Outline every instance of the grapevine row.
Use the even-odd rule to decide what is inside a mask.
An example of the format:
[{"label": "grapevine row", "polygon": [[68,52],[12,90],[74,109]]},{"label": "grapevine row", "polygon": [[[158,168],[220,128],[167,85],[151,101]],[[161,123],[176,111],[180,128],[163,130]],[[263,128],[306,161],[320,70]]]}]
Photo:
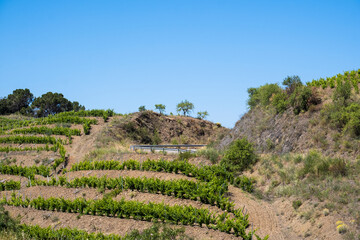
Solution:
[{"label": "grapevine row", "polygon": [[58,149],[58,145],[56,144],[50,147],[48,144],[44,147],[12,147],[10,146],[0,147],[0,152],[4,152],[8,153],[12,151],[31,151],[52,151],[56,152]]},{"label": "grapevine row", "polygon": [[46,125],[56,123],[62,123],[81,124],[85,124],[89,125],[93,124],[97,124],[97,120],[95,119],[91,119],[75,116],[58,116],[54,115],[56,116],[52,116],[41,118],[35,118],[31,120],[15,120],[3,118],[0,119],[0,129],[4,131],[16,128],[26,127],[36,125]]},{"label": "grapevine row", "polygon": [[335,76],[331,77],[327,77],[326,79],[322,78],[321,78],[317,80],[311,80],[313,81],[307,83],[308,86],[322,87],[324,89],[327,87],[333,88],[340,85],[345,81],[349,81],[353,86],[356,92],[360,91],[359,90],[358,87],[358,83],[360,83],[360,69],[357,70],[349,71],[344,72],[344,74],[339,74]]},{"label": "grapevine row", "polygon": [[21,184],[20,181],[8,180],[10,181],[0,182],[0,191],[11,190],[19,190],[21,188]]},{"label": "grapevine row", "polygon": [[81,135],[81,131],[77,129],[73,129],[61,127],[57,127],[51,128],[43,126],[41,127],[32,127],[28,128],[16,129],[11,131],[10,134],[37,134],[56,135],[75,136],[79,136]]},{"label": "grapevine row", "polygon": [[13,206],[30,207],[40,210],[58,211],[72,213],[78,213],[88,215],[93,215],[113,217],[124,218],[132,218],[136,220],[153,221],[160,221],[176,224],[190,225],[199,224],[200,228],[204,224],[209,228],[236,235],[246,239],[252,239],[253,231],[246,233],[246,229],[249,225],[248,219],[248,215],[244,215],[238,210],[234,214],[237,218],[230,218],[229,213],[225,213],[217,215],[204,208],[198,209],[191,206],[170,206],[163,203],[146,203],[134,201],[126,201],[124,198],[119,201],[112,200],[111,198],[104,198],[100,200],[86,200],[82,198],[78,198],[74,200],[68,200],[61,198],[52,198],[46,199],[39,197],[35,199],[23,198],[13,193],[9,200],[4,196],[0,203]]},{"label": "grapevine row", "polygon": [[103,177],[99,178],[95,177],[86,177],[76,178],[68,182],[65,176],[60,176],[58,180],[54,178],[47,181],[33,180],[27,185],[60,186],[65,186],[69,188],[89,187],[90,188],[100,188],[112,190],[115,189],[116,194],[128,189],[133,190],[137,190],[141,192],[160,193],[164,195],[173,196],[184,199],[189,199],[207,204],[215,205],[224,210],[231,212],[234,210],[234,204],[224,197],[224,195],[227,191],[227,185],[220,185],[216,182],[213,181],[209,182],[195,182],[181,179],[179,180],[162,180],[155,178],[126,177],[112,178]]},{"label": "grapevine row", "polygon": [[198,167],[185,161],[181,161],[179,160],[175,161],[155,160],[151,160],[149,159],[141,163],[141,162],[134,160],[129,160],[122,162],[112,160],[108,161],[96,161],[92,162],[86,161],[82,162],[72,165],[70,171],[91,170],[126,170],[124,169],[133,170],[152,171],[161,172],[176,173],[176,174],[180,173],[184,174],[188,176],[194,177],[199,180],[208,182],[213,180],[215,178],[221,179],[224,182],[229,182],[234,185],[243,189],[243,190],[251,192],[253,189],[253,185],[252,181],[248,178],[244,176],[237,177],[235,178],[233,174],[220,166],[212,165],[214,166],[206,166]]},{"label": "grapevine row", "polygon": [[46,240],[50,239],[55,240],[72,239],[77,240],[81,240],[85,239],[90,240],[123,240],[127,239],[126,236],[123,238],[119,236],[113,234],[107,235],[100,233],[88,233],[85,231],[74,229],[66,228],[54,229],[50,227],[44,228],[39,227],[38,225],[34,226],[27,225],[23,224],[24,225],[20,225],[20,231],[24,233],[24,235],[29,237],[34,240]]},{"label": "grapevine row", "polygon": [[35,166],[27,167],[12,165],[0,165],[0,173],[3,174],[13,175],[17,175],[25,177],[32,179],[34,179],[35,175],[48,176],[50,175],[50,168],[42,165],[40,166]]},{"label": "grapevine row", "polygon": [[[66,151],[64,146],[58,141],[57,140],[56,144],[51,147],[47,145],[44,147],[31,148],[31,147],[20,148],[6,147],[0,147],[0,152],[21,151],[25,151],[38,150],[38,151],[42,150],[51,151],[49,150],[55,151],[59,150],[60,158],[56,159],[55,160],[53,166],[52,164],[52,168],[55,170],[58,166],[66,161]],[[24,176],[20,174],[24,171],[18,169],[27,169],[27,167],[23,167],[14,165],[10,166],[4,165],[0,165],[0,173],[5,173],[1,171],[7,171],[6,174],[13,175],[19,175]],[[39,175],[47,176],[50,174],[49,173],[45,174],[46,175],[41,174]],[[37,167],[33,166],[35,167],[33,168],[39,168]],[[41,166],[39,167],[43,167],[45,166]],[[34,167],[29,167],[32,168]],[[1,169],[6,169],[4,170]]]},{"label": "grapevine row", "polygon": [[42,144],[55,144],[58,142],[62,142],[62,140],[61,139],[57,139],[51,136],[8,136],[4,137],[0,137],[0,143],[10,143],[21,144],[25,143]]},{"label": "grapevine row", "polygon": [[109,109],[107,110],[101,110],[95,109],[93,110],[81,110],[76,112],[74,111],[64,112],[56,114],[56,116],[69,116],[88,117],[102,117],[106,123],[109,117],[114,116],[114,111]]}]

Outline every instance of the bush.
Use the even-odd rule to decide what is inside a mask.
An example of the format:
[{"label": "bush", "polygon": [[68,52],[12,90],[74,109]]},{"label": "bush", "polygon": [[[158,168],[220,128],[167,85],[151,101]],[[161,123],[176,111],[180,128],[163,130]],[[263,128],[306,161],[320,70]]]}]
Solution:
[{"label": "bush", "polygon": [[257,159],[253,145],[245,138],[241,138],[243,139],[238,139],[233,142],[232,143],[226,151],[223,158],[220,163],[222,165],[229,171],[238,172],[244,171],[250,167],[255,163],[256,163]]},{"label": "bush", "polygon": [[251,110],[252,109],[256,106],[260,105],[264,107],[270,105],[272,96],[273,96],[282,92],[283,91],[279,85],[277,84],[268,84],[261,86],[258,88],[249,88],[248,91],[249,97],[248,102],[247,102]]},{"label": "bush", "polygon": [[297,210],[302,204],[301,200],[295,200],[297,201],[293,201],[292,205],[295,210]]},{"label": "bush", "polygon": [[351,85],[350,81],[346,80],[345,82],[341,81],[338,84],[333,94],[333,101],[336,102],[341,102],[341,104],[345,105],[348,99],[350,99],[351,93]]},{"label": "bush", "polygon": [[310,87],[302,86],[298,86],[291,95],[289,99],[290,104],[293,108],[293,110],[296,115],[303,111],[303,112],[307,111],[310,105],[310,101],[312,94]]},{"label": "bush", "polygon": [[339,101],[327,105],[321,113],[322,116],[325,121],[329,122],[332,127],[336,128],[353,137],[360,137],[360,103],[354,102],[344,108],[343,102]]},{"label": "bush", "polygon": [[0,206],[0,231],[16,231],[18,228],[19,221],[14,219],[10,217],[9,212],[5,210],[2,204]]},{"label": "bush", "polygon": [[336,177],[342,175],[340,176],[344,176],[347,175],[348,169],[347,165],[345,161],[345,160],[338,158],[328,158],[321,156],[321,154],[315,151],[310,151],[308,155],[304,157],[304,164],[303,168],[299,171],[299,177],[303,177],[308,174],[312,176],[322,177],[323,176],[331,175]]},{"label": "bush", "polygon": [[167,225],[163,225],[161,230],[159,224],[154,224],[153,226],[140,232],[138,231],[140,230],[133,230],[130,234],[125,237],[125,239],[130,240],[149,240],[147,239],[155,240],[176,239],[193,239],[185,234],[185,230],[184,227],[180,228],[171,228]]},{"label": "bush", "polygon": [[181,160],[188,160],[193,157],[195,157],[195,154],[194,154],[189,151],[184,151],[186,152],[180,152],[179,155],[178,159]]},{"label": "bush", "polygon": [[288,107],[289,103],[287,98],[288,98],[287,94],[285,92],[281,92],[279,93],[274,95],[272,99],[272,104],[276,110],[277,113],[281,113],[285,111]]},{"label": "bush", "polygon": [[217,163],[220,155],[218,151],[216,149],[212,148],[205,148],[207,149],[197,151],[197,155],[199,156],[203,156],[208,159],[214,164]]},{"label": "bush", "polygon": [[287,76],[283,81],[282,83],[285,87],[286,85],[286,90],[289,95],[291,95],[297,87],[302,86],[302,83],[300,78],[301,77],[293,75],[295,76]]}]

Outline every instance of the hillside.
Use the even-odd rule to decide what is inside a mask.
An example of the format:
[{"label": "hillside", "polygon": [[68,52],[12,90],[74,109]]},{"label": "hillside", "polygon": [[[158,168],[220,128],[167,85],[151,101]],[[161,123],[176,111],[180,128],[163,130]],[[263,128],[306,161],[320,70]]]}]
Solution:
[{"label": "hillside", "polygon": [[[6,226],[3,239],[25,239],[42,235],[39,239],[56,239],[80,237],[80,239],[134,239],[129,236],[149,236],[165,234],[164,239],[177,235],[179,239],[268,239],[334,239],[357,239],[360,234],[360,188],[358,148],[360,131],[360,106],[358,88],[359,71],[313,82],[307,86],[300,84],[297,78],[292,77],[285,88],[272,84],[249,90],[250,111],[241,118],[233,129],[229,130],[216,123],[184,116],[169,116],[147,111],[121,115],[108,110],[74,111],[61,113],[41,118],[26,117],[15,115],[1,117],[0,152],[0,191],[1,203],[12,217],[20,216],[20,225]],[[194,154],[171,154],[128,150],[131,144],[206,144],[209,146]],[[6,219],[6,212],[0,208],[0,215]],[[7,231],[13,232],[9,238]],[[250,141],[239,140],[245,137]]]},{"label": "hillside", "polygon": [[[275,153],[279,154],[290,153],[306,153],[310,150],[315,149],[327,156],[353,158],[359,154],[359,149],[360,143],[357,131],[358,126],[350,126],[352,116],[358,114],[357,110],[359,103],[358,83],[360,74],[356,71],[346,72],[345,75],[340,75],[325,79],[314,80],[307,84],[317,100],[316,104],[307,103],[308,105],[307,109],[302,111],[298,114],[294,114],[295,108],[290,104],[279,113],[274,103],[276,99],[276,92],[269,96],[269,105],[259,104],[252,108],[245,114],[242,117],[222,140],[218,146],[220,149],[224,149],[234,140],[240,138],[245,137],[255,144],[257,150],[262,153]],[[348,97],[348,104],[339,104],[333,100],[337,88],[335,84],[338,80],[345,81],[347,75],[350,83],[356,82]],[[341,116],[330,116],[336,114]],[[349,76],[354,73],[354,77]]]},{"label": "hillside", "polygon": [[112,137],[115,141],[121,141],[128,140],[134,143],[141,144],[208,144],[224,136],[228,129],[224,128],[218,123],[216,124],[206,120],[183,116],[171,116],[164,115],[151,111],[143,111],[123,116],[112,122],[104,135]]},{"label": "hillside", "polygon": [[[247,196],[242,189],[251,189],[251,182],[245,177],[237,177],[217,166],[193,164],[196,160],[187,160],[191,155],[169,156],[162,154],[128,152],[128,143],[137,141],[124,125],[134,125],[131,129],[143,136],[153,136],[155,129],[161,142],[186,139],[190,143],[197,142],[208,143],[225,130],[217,124],[188,117],[168,117],[149,112],[126,115],[115,115],[106,111],[99,110],[93,111],[67,112],[44,118],[1,117],[1,140],[0,189],[1,203],[5,209],[0,209],[1,219],[7,219],[7,210],[12,217],[20,217],[20,225],[4,220],[0,238],[25,239],[35,238],[40,239],[71,239],[75,237],[82,239],[135,239],[130,236],[164,235],[164,240],[177,236],[181,239],[251,239],[254,234],[254,227],[250,221],[248,211],[239,199]],[[94,154],[99,158],[99,153],[121,155],[122,159],[112,160],[94,159]],[[255,231],[262,236],[277,231],[272,224],[267,224],[264,231]],[[153,223],[166,223],[163,230]],[[123,137],[116,141],[117,136]],[[117,135],[110,135],[116,131]]]},{"label": "hillside", "polygon": [[[267,84],[257,88],[249,89],[249,110],[235,125],[216,147],[220,149],[227,149],[235,139],[247,138],[254,146],[259,155],[258,162],[243,174],[256,180],[256,197],[269,200],[272,207],[280,209],[281,222],[286,223],[291,231],[305,239],[359,239],[360,235],[360,180],[359,176],[360,168],[359,152],[360,142],[360,97],[359,93],[360,69],[324,79],[314,80],[305,86],[301,84],[300,79],[295,76],[284,80],[284,89],[275,84]],[[290,85],[288,79],[292,81]]]}]

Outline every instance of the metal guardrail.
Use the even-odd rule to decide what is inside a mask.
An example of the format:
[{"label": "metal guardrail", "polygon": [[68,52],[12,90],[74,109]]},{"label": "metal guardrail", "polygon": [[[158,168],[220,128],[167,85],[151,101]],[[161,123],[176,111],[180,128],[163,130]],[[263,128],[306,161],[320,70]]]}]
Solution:
[{"label": "metal guardrail", "polygon": [[193,153],[197,151],[197,150],[193,148],[198,148],[206,146],[207,145],[133,145],[129,148],[134,151],[138,149],[142,150],[155,151],[163,151],[176,153],[185,152],[189,152]]}]

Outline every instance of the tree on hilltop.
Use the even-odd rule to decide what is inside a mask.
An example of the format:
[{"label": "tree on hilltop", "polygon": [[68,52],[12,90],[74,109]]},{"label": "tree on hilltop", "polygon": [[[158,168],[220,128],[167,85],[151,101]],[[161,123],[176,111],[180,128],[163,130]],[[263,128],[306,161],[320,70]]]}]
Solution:
[{"label": "tree on hilltop", "polygon": [[183,101],[178,104],[177,105],[177,113],[182,112],[184,116],[188,115],[189,113],[193,111],[194,107],[193,103],[190,102],[186,100],[184,101]]},{"label": "tree on hilltop", "polygon": [[200,119],[204,119],[209,115],[207,111],[201,111],[203,112],[198,112],[197,114],[197,118]]},{"label": "tree on hilltop", "polygon": [[35,99],[31,105],[34,111],[34,114],[38,117],[45,117],[49,115],[53,115],[57,113],[68,111],[77,110],[85,110],[85,107],[78,104],[80,103],[76,102],[72,102],[67,99],[60,93],[55,93],[49,92],[45,94],[44,93],[41,97],[35,98]]},{"label": "tree on hilltop", "polygon": [[165,105],[161,104],[155,104],[155,108],[159,111],[160,114],[163,114],[165,111],[165,107],[166,109]]}]

